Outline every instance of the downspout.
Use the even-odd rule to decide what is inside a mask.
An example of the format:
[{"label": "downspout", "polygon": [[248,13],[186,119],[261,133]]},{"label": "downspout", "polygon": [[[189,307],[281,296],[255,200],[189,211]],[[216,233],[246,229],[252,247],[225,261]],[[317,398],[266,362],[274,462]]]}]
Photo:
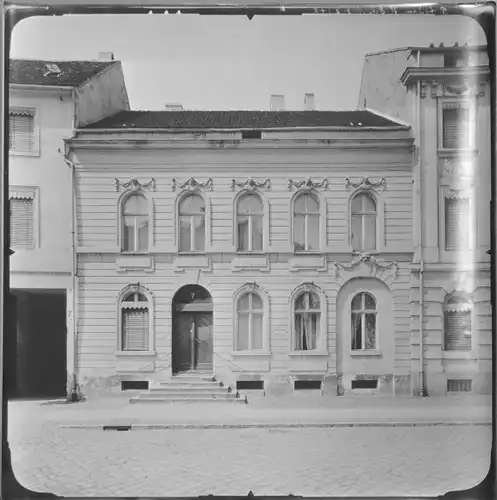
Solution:
[{"label": "downspout", "polygon": [[[420,220],[419,245],[419,259],[420,263],[419,278],[420,302],[420,317],[419,328],[420,334],[419,341],[420,355],[419,378],[419,396],[424,398],[425,394],[424,349],[424,272],[423,239],[424,224],[423,213],[423,181],[421,159],[421,106],[421,83],[418,79],[417,86],[417,135],[418,141],[417,160],[419,171],[419,216]],[[418,49],[417,56],[417,67],[420,67],[420,52]]]},{"label": "downspout", "polygon": [[82,399],[78,382],[77,371],[77,356],[78,352],[77,345],[78,338],[77,305],[77,284],[76,280],[77,272],[77,257],[76,250],[77,246],[76,233],[76,225],[77,221],[76,214],[76,199],[75,176],[75,164],[69,159],[67,149],[64,156],[65,163],[70,167],[71,187],[72,200],[71,207],[71,223],[72,245],[72,270],[71,274],[72,282],[72,313],[73,335],[73,369],[70,393],[68,396],[70,401],[75,402]]}]

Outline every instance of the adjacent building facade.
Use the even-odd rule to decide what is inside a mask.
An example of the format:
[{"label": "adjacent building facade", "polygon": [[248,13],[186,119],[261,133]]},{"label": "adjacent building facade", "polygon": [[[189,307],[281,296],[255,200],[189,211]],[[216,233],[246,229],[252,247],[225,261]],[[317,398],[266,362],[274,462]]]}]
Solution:
[{"label": "adjacent building facade", "polygon": [[72,135],[74,129],[129,107],[121,66],[111,55],[104,55],[107,60],[93,61],[62,61],[12,60],[10,64],[9,140],[11,233],[10,247],[14,250],[10,263],[10,283],[17,300],[18,313],[17,366],[18,394],[24,396],[44,394],[59,395],[66,393],[67,361],[73,354],[67,351],[66,337],[73,335],[73,276],[74,260],[72,226],[73,191],[70,171],[64,157],[64,139]]}]

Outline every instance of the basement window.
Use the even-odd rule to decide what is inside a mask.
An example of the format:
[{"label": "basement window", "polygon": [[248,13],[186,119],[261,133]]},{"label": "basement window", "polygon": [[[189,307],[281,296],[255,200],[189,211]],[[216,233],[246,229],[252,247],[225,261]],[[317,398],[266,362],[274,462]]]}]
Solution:
[{"label": "basement window", "polygon": [[261,139],[262,136],[261,131],[255,130],[251,130],[249,131],[242,131],[242,139]]},{"label": "basement window", "polygon": [[237,391],[240,390],[263,390],[264,388],[264,381],[260,380],[261,381],[257,381],[253,380],[255,381],[237,381],[237,386],[236,384]]},{"label": "basement window", "polygon": [[122,391],[131,390],[148,390],[149,386],[149,382],[147,381],[122,381],[121,384],[121,389]]},{"label": "basement window", "polygon": [[298,380],[294,382],[294,389],[297,390],[319,390],[321,389],[322,381],[318,380]]},{"label": "basement window", "polygon": [[447,382],[447,392],[471,392],[472,388],[472,379],[448,379]]},{"label": "basement window", "polygon": [[352,389],[377,389],[378,384],[378,380],[352,380]]}]

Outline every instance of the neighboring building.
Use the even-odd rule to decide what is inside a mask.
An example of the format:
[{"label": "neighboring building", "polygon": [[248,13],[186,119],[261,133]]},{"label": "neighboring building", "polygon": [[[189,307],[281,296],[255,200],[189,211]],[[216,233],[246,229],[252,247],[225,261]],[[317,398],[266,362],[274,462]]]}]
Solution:
[{"label": "neighboring building", "polygon": [[[419,156],[414,170],[415,202],[413,209],[415,253],[412,282],[412,350],[409,355],[412,360],[414,373],[420,366],[420,327],[423,333],[426,386],[429,395],[441,395],[448,391],[469,390],[480,393],[490,393],[492,385],[492,330],[490,276],[490,259],[486,252],[490,249],[491,152],[490,107],[490,74],[487,48],[483,46],[411,47],[366,55],[359,99],[359,108],[373,109],[410,123],[415,134]],[[419,380],[413,384],[414,393],[419,390]]]},{"label": "neighboring building", "polygon": [[74,129],[129,108],[121,63],[113,60],[112,54],[104,54],[106,61],[64,61],[10,60],[9,159],[11,230],[11,247],[15,252],[10,261],[10,282],[18,303],[18,396],[64,395],[66,391],[66,369],[74,354],[66,348],[66,336],[73,337],[73,244],[72,237],[73,191],[71,183],[71,172],[64,159],[64,139],[71,136]]},{"label": "neighboring building", "polygon": [[417,378],[417,367],[412,365],[411,265],[413,260],[412,173],[414,162],[413,135],[410,126],[369,111],[310,111],[166,111],[152,112],[126,111],[79,129],[66,143],[66,156],[75,169],[77,218],[77,290],[78,344],[76,363],[79,383],[85,394],[102,387],[120,391],[122,382],[158,382],[186,370],[208,371],[234,388],[238,381],[262,380],[267,393],[280,394],[293,389],[295,381],[324,381],[324,392],[335,396],[337,381],[342,389],[377,387],[384,394],[411,394],[411,377]]}]

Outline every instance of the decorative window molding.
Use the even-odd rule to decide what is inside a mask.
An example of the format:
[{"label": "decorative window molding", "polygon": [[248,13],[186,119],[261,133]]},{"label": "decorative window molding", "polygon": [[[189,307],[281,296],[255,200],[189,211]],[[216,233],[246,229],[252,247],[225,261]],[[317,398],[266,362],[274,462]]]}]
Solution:
[{"label": "decorative window molding", "polygon": [[236,179],[232,179],[231,188],[233,192],[237,187],[249,191],[254,191],[263,188],[270,189],[271,183],[269,177],[262,181],[254,181],[250,176],[247,180],[243,181],[236,181]]},{"label": "decorative window molding", "polygon": [[[290,200],[289,212],[290,216],[289,242],[295,253],[321,253],[325,251],[327,247],[327,200],[322,194],[312,189],[306,189],[302,188],[295,193]],[[301,197],[311,196],[317,202],[318,206],[318,211],[312,210],[312,213],[306,209],[301,214],[301,218],[303,218],[305,242],[307,247],[309,244],[309,237],[312,237],[312,226],[309,228],[309,218],[315,215],[319,216],[317,242],[318,248],[301,250],[296,248],[295,241],[295,226],[296,222],[295,213],[296,208],[295,203]]]},{"label": "decorative window molding", "polygon": [[[233,348],[234,354],[245,353],[250,354],[269,354],[270,350],[269,325],[270,303],[269,295],[264,289],[255,283],[247,283],[241,286],[233,295],[233,315],[234,327]],[[243,307],[243,314],[249,316],[256,314],[262,315],[261,323],[262,325],[262,344],[260,348],[252,349],[249,342],[248,349],[244,349],[240,344],[239,335],[240,337],[240,313],[241,299],[245,297],[249,299],[248,307]],[[249,297],[250,294],[253,294],[259,298],[261,302],[262,308],[259,307],[251,308],[252,304]],[[250,336],[250,328],[254,329],[253,318],[248,322],[249,334]]]},{"label": "decorative window molding", "polygon": [[[154,330],[154,322],[155,298],[153,293],[146,287],[138,283],[128,285],[117,294],[117,350],[116,355],[155,355]],[[127,310],[144,311],[145,318],[141,318],[137,323],[145,324],[147,337],[141,339],[138,331],[135,332],[136,339],[124,339],[125,320],[123,320]],[[134,328],[140,329],[140,324],[137,324]],[[127,301],[131,297],[134,299]],[[127,341],[131,344],[126,345]]]},{"label": "decorative window molding", "polygon": [[[174,252],[184,255],[193,254],[203,254],[211,250],[212,246],[212,235],[211,228],[212,224],[211,217],[211,200],[209,195],[205,192],[201,192],[200,188],[189,188],[179,192],[176,198],[174,208]],[[203,200],[205,209],[204,216],[204,225],[205,239],[204,250],[184,251],[180,250],[180,208],[184,199],[193,195],[198,196]]]},{"label": "decorative window molding", "polygon": [[[294,289],[289,296],[289,320],[290,342],[289,351],[290,355],[295,354],[308,354],[318,353],[328,354],[328,345],[327,316],[328,307],[327,298],[322,289],[313,283],[303,283]],[[313,348],[309,349],[302,349],[302,343],[297,337],[297,330],[298,326],[295,322],[299,320],[305,321],[306,315],[319,314],[318,323],[319,327],[319,331],[316,336]],[[319,307],[314,309],[310,295],[317,297],[319,301]],[[301,308],[297,301],[301,302],[304,308]],[[308,314],[301,314],[306,310]],[[296,315],[299,316],[296,320]]]},{"label": "decorative window molding", "polygon": [[172,189],[174,192],[178,188],[182,190],[190,191],[194,192],[206,190],[205,191],[213,191],[213,182],[212,178],[208,178],[206,181],[202,182],[197,180],[190,176],[184,183],[178,182],[174,177],[172,180]]},{"label": "decorative window molding", "polygon": [[[266,196],[256,190],[250,190],[244,189],[235,195],[233,203],[233,244],[234,248],[237,253],[262,253],[267,252],[269,245],[269,202]],[[258,214],[262,219],[262,244],[260,249],[252,248],[254,242],[252,237],[250,241],[250,248],[244,249],[240,248],[238,224],[241,217],[247,217],[248,228],[248,235],[249,239],[253,235],[254,225],[256,215],[252,216],[248,214],[244,216],[240,211],[240,202],[247,196],[255,196],[260,200],[262,211]]]},{"label": "decorative window molding", "polygon": [[9,108],[9,154],[15,156],[40,156],[40,133],[39,110],[37,107],[22,107],[16,106]]},{"label": "decorative window molding", "polygon": [[348,244],[351,251],[358,252],[364,252],[364,249],[353,249],[352,232],[353,212],[352,208],[353,201],[357,196],[366,195],[372,199],[376,207],[376,250],[367,249],[368,253],[372,251],[383,252],[386,248],[385,217],[385,205],[383,197],[379,191],[366,186],[365,188],[363,182],[349,195],[348,206]]},{"label": "decorative window molding", "polygon": [[[117,200],[117,245],[122,254],[148,254],[154,248],[154,207],[153,200],[142,188],[131,188],[121,193]],[[146,215],[148,218],[147,222],[148,228],[146,249],[142,250],[126,250],[124,245],[125,233],[124,227],[126,214],[125,210],[126,204],[132,196],[140,196],[145,199],[147,206],[147,210]]]},{"label": "decorative window molding", "polygon": [[473,337],[473,333],[476,323],[476,309],[468,294],[460,291],[455,291],[446,295],[443,306],[444,312],[443,319],[444,323],[443,328],[443,350],[447,353],[453,353],[454,351],[463,352],[471,352],[476,344]]},{"label": "decorative window molding", "polygon": [[320,189],[327,190],[328,184],[328,179],[324,178],[321,182],[313,182],[309,176],[306,179],[298,181],[292,179],[288,179],[288,189],[290,190],[294,187],[299,190],[304,190],[302,191],[308,190],[308,191]]},{"label": "decorative window molding", "polygon": [[369,292],[360,291],[353,296],[349,304],[350,308],[351,330],[350,346],[352,353],[365,354],[372,353],[379,354],[379,341],[378,328],[379,324],[377,303],[377,299]]},{"label": "decorative window molding", "polygon": [[397,277],[399,268],[397,262],[381,262],[372,255],[370,254],[359,254],[349,263],[334,262],[334,263],[330,265],[332,277],[332,279],[337,281],[341,285],[353,277],[364,277],[364,274],[360,272],[354,272],[355,270],[359,271],[361,264],[366,264],[369,268],[369,277],[375,277],[381,280],[390,288],[392,284]]},{"label": "decorative window molding", "polygon": [[31,250],[39,248],[40,235],[39,234],[40,223],[39,198],[39,187],[15,186],[9,187],[10,212],[10,246],[16,253],[20,251]]},{"label": "decorative window molding", "polygon": [[361,188],[365,188],[367,189],[371,188],[378,189],[386,189],[386,179],[382,178],[375,180],[371,179],[368,177],[364,177],[357,180],[353,180],[347,177],[345,180],[346,182],[346,189],[351,187],[355,189]]},{"label": "decorative window molding", "polygon": [[438,117],[438,149],[442,151],[458,151],[471,150],[476,147],[476,98],[471,96],[459,96],[445,97],[438,97],[437,115]]},{"label": "decorative window molding", "polygon": [[115,178],[114,179],[114,183],[117,193],[121,187],[126,190],[133,191],[142,191],[146,189],[150,189],[155,190],[156,184],[156,180],[153,178],[148,182],[144,184],[140,183],[137,179],[133,178],[126,182],[122,182]]}]

